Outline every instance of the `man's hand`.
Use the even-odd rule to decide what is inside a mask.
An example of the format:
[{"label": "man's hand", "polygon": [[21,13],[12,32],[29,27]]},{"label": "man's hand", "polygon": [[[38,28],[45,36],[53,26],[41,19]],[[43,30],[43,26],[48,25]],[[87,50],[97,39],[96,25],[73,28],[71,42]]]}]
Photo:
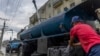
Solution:
[{"label": "man's hand", "polygon": [[70,46],[73,46],[73,44],[70,39],[68,42]]},{"label": "man's hand", "polygon": [[74,46],[73,45],[74,41],[73,43],[74,39],[74,36],[70,36],[70,40],[68,41],[70,46]]},{"label": "man's hand", "polygon": [[79,42],[77,43],[73,43],[73,46],[80,46],[82,44]]},{"label": "man's hand", "polygon": [[80,42],[76,43],[72,43],[69,39],[68,43],[69,41],[69,45],[75,47],[76,46],[80,46],[82,44]]}]

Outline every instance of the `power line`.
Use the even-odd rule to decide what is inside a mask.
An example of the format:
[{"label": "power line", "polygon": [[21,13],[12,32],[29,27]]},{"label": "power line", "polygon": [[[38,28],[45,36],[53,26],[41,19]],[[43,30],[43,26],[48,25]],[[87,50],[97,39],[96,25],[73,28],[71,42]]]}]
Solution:
[{"label": "power line", "polygon": [[6,15],[8,11],[7,8],[8,10],[9,0],[7,0],[7,5],[6,3],[7,6],[5,11]]},{"label": "power line", "polygon": [[11,24],[13,21],[13,20],[17,13],[18,9],[21,5],[21,2],[24,0],[17,0],[16,3],[13,4],[15,4],[14,9],[15,9],[17,10],[12,10],[15,12],[13,16],[12,17],[10,23],[11,21],[10,26]]},{"label": "power line", "polygon": [[1,5],[0,8],[2,11],[2,0],[0,2]]},{"label": "power line", "polygon": [[16,3],[16,5],[14,6],[16,10],[14,10],[14,15],[13,13],[11,20],[12,18],[11,23],[12,23],[14,18],[16,15],[18,9],[21,5],[21,1],[23,0],[17,0]]},{"label": "power line", "polygon": [[5,6],[3,5],[6,4],[2,2],[5,0],[1,0],[1,4],[0,2],[1,6],[1,10],[3,10]]},{"label": "power line", "polygon": [[[6,25],[5,21],[4,21],[4,26],[3,25],[2,34],[1,34],[1,41],[3,39],[4,29],[5,29],[5,25]],[[9,0],[7,0],[6,8],[4,12],[5,12],[6,15],[8,11]],[[7,17],[7,15],[4,16]],[[19,4],[19,2],[18,3]],[[2,5],[4,5],[2,4]],[[2,6],[3,7],[3,6]],[[2,42],[1,43],[2,43]]]},{"label": "power line", "polygon": [[[14,16],[15,16],[20,5],[20,2],[23,0],[16,0],[16,3],[12,2],[14,3],[14,10],[9,11],[15,14],[12,15],[11,13],[12,16],[11,18],[13,21]],[[14,1],[15,0],[13,0],[13,1]]]},{"label": "power line", "polygon": [[[12,4],[10,5],[13,5],[12,8],[13,6],[12,10],[8,11],[12,13],[13,13],[17,8],[16,7],[18,3],[19,0],[12,0]],[[11,15],[10,19],[11,19],[10,23],[11,21],[10,26],[13,21],[12,17],[13,19],[13,15],[11,13]]]},{"label": "power line", "polygon": [[17,1],[19,0],[10,0],[11,5],[10,3],[11,9],[10,8],[9,12],[13,12],[16,8],[16,6],[18,2]]},{"label": "power line", "polygon": [[[21,1],[23,0],[11,0],[16,2],[13,2],[13,6],[16,8],[13,9],[12,7],[12,11],[10,8],[10,12],[11,12],[15,11],[14,15],[11,17],[14,18],[15,17],[19,7],[21,6]],[[10,0],[6,0],[6,3],[2,3],[4,0],[1,0],[1,9],[4,9],[2,8],[6,7],[5,11],[4,11],[6,15],[7,13],[9,10],[8,11],[9,1],[12,1]],[[7,15],[4,16],[7,17]],[[5,4],[6,6],[4,6]]]},{"label": "power line", "polygon": [[13,6],[14,4],[13,10],[10,11],[14,12],[16,9],[18,8],[16,8],[19,1],[20,0],[14,0],[16,1],[13,0]]},{"label": "power line", "polygon": [[13,9],[8,12],[11,12],[13,13],[14,12],[16,12],[12,15],[11,13],[12,16],[11,19],[14,20],[12,18],[14,18],[15,15],[17,11],[21,0],[12,0],[12,6],[13,4],[12,8]]},{"label": "power line", "polygon": [[[19,8],[21,6],[21,2],[24,0],[19,0],[16,8]],[[15,14],[14,13],[13,18],[16,16],[18,9],[16,9]]]},{"label": "power line", "polygon": [[[3,0],[1,0],[0,5],[1,3],[0,7],[3,12],[4,3],[3,5],[3,2],[2,4]],[[1,16],[3,16],[2,14]]]}]

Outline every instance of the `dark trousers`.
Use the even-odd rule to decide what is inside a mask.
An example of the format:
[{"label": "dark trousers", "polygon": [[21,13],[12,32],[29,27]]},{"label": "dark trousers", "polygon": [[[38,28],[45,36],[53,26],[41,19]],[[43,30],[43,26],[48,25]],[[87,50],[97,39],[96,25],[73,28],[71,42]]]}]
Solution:
[{"label": "dark trousers", "polygon": [[86,56],[86,54],[81,46],[75,46],[77,47],[73,47],[75,48],[70,52],[72,54],[69,56]]},{"label": "dark trousers", "polygon": [[100,56],[100,44],[98,45],[93,46],[88,54],[88,56]]}]

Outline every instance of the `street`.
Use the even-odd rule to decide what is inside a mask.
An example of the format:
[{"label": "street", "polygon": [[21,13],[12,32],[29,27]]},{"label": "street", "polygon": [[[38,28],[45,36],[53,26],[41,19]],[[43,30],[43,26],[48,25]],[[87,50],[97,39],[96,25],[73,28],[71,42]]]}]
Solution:
[{"label": "street", "polygon": [[17,56],[17,54],[15,53],[10,54],[8,53],[6,54],[5,50],[5,46],[4,48],[3,46],[1,50],[4,55],[5,56]]},{"label": "street", "polygon": [[6,52],[5,51],[5,47],[2,47],[1,50],[4,55],[5,56]]},{"label": "street", "polygon": [[11,54],[7,54],[4,56],[17,56],[17,54],[15,53]]}]

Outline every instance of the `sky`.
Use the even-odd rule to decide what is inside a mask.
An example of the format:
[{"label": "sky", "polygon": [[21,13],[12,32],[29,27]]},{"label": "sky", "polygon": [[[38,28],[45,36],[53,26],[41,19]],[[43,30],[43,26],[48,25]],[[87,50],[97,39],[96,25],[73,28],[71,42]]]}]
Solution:
[{"label": "sky", "polygon": [[[34,12],[35,14],[35,10],[34,5],[33,6],[32,0],[0,0],[0,18],[7,19],[9,20],[6,22],[6,27],[7,25],[8,30],[11,29],[15,30],[13,31],[14,33],[13,34],[13,38],[16,38],[17,36],[16,37],[17,33],[18,31],[19,33],[20,29],[21,29],[28,25],[29,23],[29,16],[30,18],[33,14]],[[9,37],[12,36],[12,32],[10,31],[5,31],[5,33],[3,39],[3,40],[7,40],[11,38]],[[38,9],[39,8],[48,0],[36,0],[37,4]],[[0,28],[1,30],[4,21],[2,20],[0,20]]]}]

